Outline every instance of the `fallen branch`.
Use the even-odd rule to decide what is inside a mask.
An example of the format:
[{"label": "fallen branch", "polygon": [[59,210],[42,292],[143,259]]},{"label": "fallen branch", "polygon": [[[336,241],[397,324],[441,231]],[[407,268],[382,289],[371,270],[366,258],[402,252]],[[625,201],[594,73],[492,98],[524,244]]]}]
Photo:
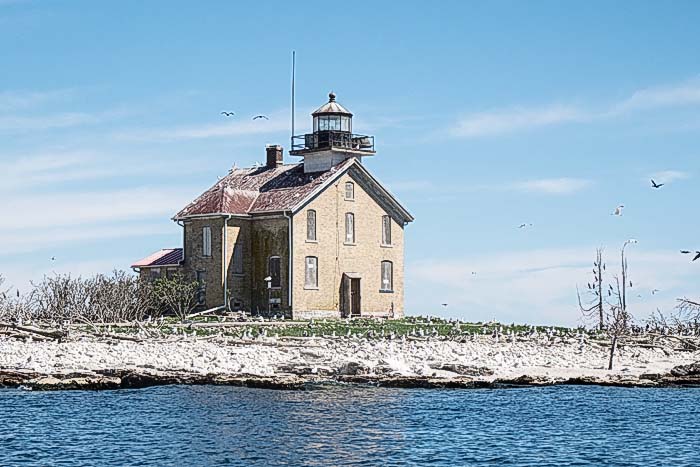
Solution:
[{"label": "fallen branch", "polygon": [[67,336],[67,332],[62,331],[58,330],[45,330],[37,328],[25,326],[16,325],[11,323],[0,322],[0,327],[5,327],[9,329],[12,329],[26,333],[33,334],[54,339],[59,341]]}]

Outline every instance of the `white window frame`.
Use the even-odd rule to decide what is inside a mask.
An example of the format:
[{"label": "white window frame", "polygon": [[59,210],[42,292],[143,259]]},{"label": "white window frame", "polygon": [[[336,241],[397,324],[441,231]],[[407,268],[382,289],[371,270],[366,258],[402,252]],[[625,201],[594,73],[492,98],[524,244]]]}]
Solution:
[{"label": "white window frame", "polygon": [[[354,201],[355,199],[355,183],[349,181],[345,183],[344,199],[350,201]],[[350,196],[347,195],[349,194]]]},{"label": "white window frame", "polygon": [[306,256],[305,259],[305,283],[304,288],[307,289],[318,290],[318,257],[314,256]]},{"label": "white window frame", "polygon": [[[380,265],[380,292],[393,293],[393,261],[383,260]],[[385,277],[385,265],[389,266],[388,267],[388,277]]]},{"label": "white window frame", "polygon": [[345,244],[352,245],[356,244],[355,227],[355,218],[354,213],[350,212],[346,212],[345,217]]},{"label": "white window frame", "polygon": [[306,227],[307,231],[306,240],[310,242],[317,242],[317,214],[316,210],[310,209],[307,212],[307,223]]},{"label": "white window frame", "polygon": [[211,226],[204,226],[202,229],[202,257],[211,257],[212,255],[211,231]]}]

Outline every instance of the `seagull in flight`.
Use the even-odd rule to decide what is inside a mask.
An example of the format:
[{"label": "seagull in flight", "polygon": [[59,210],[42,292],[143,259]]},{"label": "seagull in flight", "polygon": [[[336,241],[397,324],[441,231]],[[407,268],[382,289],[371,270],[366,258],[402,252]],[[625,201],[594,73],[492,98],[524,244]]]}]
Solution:
[{"label": "seagull in flight", "polygon": [[534,225],[531,223],[523,223],[518,226],[519,229],[523,229],[528,227],[532,227]]},{"label": "seagull in flight", "polygon": [[447,303],[443,303],[441,304],[443,307],[447,307],[449,305]]},{"label": "seagull in flight", "polygon": [[[699,259],[700,259],[700,251],[696,251],[695,254],[694,258],[692,260],[693,262]],[[681,250],[680,252],[683,254],[690,254],[693,253],[689,250]]]},{"label": "seagull in flight", "polygon": [[252,120],[262,119],[269,120],[269,118],[267,116],[263,115],[257,115],[253,117]]},{"label": "seagull in flight", "polygon": [[651,291],[652,295],[654,295],[659,292],[661,291],[658,289],[654,289]]},{"label": "seagull in flight", "polygon": [[657,183],[652,179],[651,178],[651,182],[652,188],[657,189],[658,189],[665,185],[664,183],[659,184]]},{"label": "seagull in flight", "polygon": [[52,263],[54,261],[56,261],[56,257],[54,256],[52,256],[51,259]]},{"label": "seagull in flight", "polygon": [[222,110],[221,115],[227,116],[225,117],[230,117],[235,115],[235,113],[233,112],[223,111]]},{"label": "seagull in flight", "polygon": [[622,216],[622,212],[625,206],[624,205],[620,205],[615,208],[615,209],[611,214],[611,215],[618,216]]}]

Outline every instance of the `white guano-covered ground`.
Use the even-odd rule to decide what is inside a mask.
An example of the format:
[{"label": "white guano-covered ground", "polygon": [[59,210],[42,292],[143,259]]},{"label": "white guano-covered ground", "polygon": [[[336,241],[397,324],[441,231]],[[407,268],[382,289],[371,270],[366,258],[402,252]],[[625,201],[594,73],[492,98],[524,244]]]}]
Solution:
[{"label": "white guano-covered ground", "polygon": [[432,368],[444,364],[453,364],[486,367],[495,372],[484,379],[517,377],[521,375],[566,378],[580,376],[601,376],[613,374],[635,376],[645,373],[666,373],[674,366],[700,360],[700,352],[682,352],[659,348],[623,347],[618,352],[613,373],[606,371],[609,348],[572,339],[549,343],[546,339],[509,342],[497,342],[487,335],[463,342],[444,340],[381,340],[326,338],[292,340],[268,338],[244,343],[223,338],[147,341],[139,343],[126,341],[99,341],[88,339],[59,343],[54,341],[32,342],[5,338],[0,340],[0,368],[32,371],[44,374],[50,374],[111,369],[148,369],[231,375],[246,374],[267,376],[288,372],[289,368],[307,366],[313,372],[338,371],[355,362],[369,369],[369,373],[389,375],[451,377],[457,374]]}]

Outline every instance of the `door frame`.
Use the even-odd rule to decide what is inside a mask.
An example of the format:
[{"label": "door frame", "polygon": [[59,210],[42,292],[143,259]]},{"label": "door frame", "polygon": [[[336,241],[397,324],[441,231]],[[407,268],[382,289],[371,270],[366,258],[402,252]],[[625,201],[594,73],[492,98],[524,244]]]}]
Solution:
[{"label": "door frame", "polygon": [[[340,291],[340,311],[341,317],[347,318],[352,317],[358,317],[362,316],[361,298],[361,277],[355,273],[344,273],[342,277]],[[354,299],[353,298],[353,291],[355,292]]]}]

